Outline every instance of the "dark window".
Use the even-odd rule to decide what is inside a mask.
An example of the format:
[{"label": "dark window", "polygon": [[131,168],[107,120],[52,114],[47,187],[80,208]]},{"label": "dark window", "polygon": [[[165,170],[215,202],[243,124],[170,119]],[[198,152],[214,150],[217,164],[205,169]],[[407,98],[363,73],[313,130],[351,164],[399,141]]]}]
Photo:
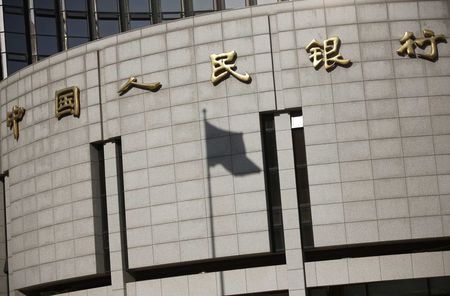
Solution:
[{"label": "dark window", "polygon": [[28,17],[27,10],[23,8],[25,7],[24,1],[17,0],[3,1],[4,25],[6,46],[7,68],[8,74],[11,74],[31,63],[30,44],[29,45]]},{"label": "dark window", "polygon": [[275,130],[274,115],[272,114],[265,114],[261,116],[261,123],[262,139],[264,159],[264,167],[266,186],[267,206],[268,210],[269,228],[271,244],[272,252],[283,251],[285,247],[284,244],[283,221],[281,203],[280,184],[278,170],[277,151]]},{"label": "dark window", "polygon": [[214,1],[212,0],[192,0],[192,6],[194,13],[198,13],[214,11]]},{"label": "dark window", "polygon": [[348,285],[311,288],[307,289],[310,296],[392,296],[446,296],[450,295],[450,277],[438,277],[436,278],[428,278],[400,280],[368,283]]},{"label": "dark window", "polygon": [[299,209],[300,227],[303,247],[313,247],[314,245],[312,226],[311,212],[309,192],[309,187],[307,166],[306,151],[304,133],[302,112],[291,113],[292,133],[293,146],[294,154],[295,170],[297,193],[297,197]]},{"label": "dark window", "polygon": [[56,0],[34,0],[34,8],[36,28],[37,49],[38,59],[44,58],[58,52],[62,49],[61,42],[61,33],[60,26],[59,7]]},{"label": "dark window", "polygon": [[150,0],[129,0],[128,4],[130,5],[128,9],[129,13],[130,29],[132,29],[148,25],[152,23],[152,12],[150,2]]},{"label": "dark window", "polygon": [[100,38],[115,34],[120,32],[120,17],[118,1],[116,0],[96,0],[97,6],[98,25],[99,35]]},{"label": "dark window", "polygon": [[225,8],[227,9],[231,9],[242,8],[246,6],[245,0],[225,0]]},{"label": "dark window", "polygon": [[183,16],[182,11],[182,9],[181,0],[160,0],[161,14],[161,20],[169,20],[181,18]]},{"label": "dark window", "polygon": [[74,1],[70,0],[66,0],[66,9],[65,14],[66,12],[67,47],[69,48],[88,42],[91,38],[89,28],[89,15],[86,0],[80,0]]}]

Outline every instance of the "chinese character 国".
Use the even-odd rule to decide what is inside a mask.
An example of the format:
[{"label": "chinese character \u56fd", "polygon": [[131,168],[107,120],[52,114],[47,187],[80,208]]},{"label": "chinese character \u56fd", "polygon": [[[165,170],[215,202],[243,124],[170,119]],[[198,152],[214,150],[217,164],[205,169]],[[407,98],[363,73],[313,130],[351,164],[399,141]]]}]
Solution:
[{"label": "chinese character \u56fd", "polygon": [[212,68],[211,81],[213,85],[217,85],[222,81],[228,78],[231,74],[240,81],[246,83],[251,83],[251,78],[248,73],[242,74],[236,72],[237,68],[235,62],[237,58],[237,54],[236,51],[230,51],[230,52],[218,54],[211,54],[210,56]]},{"label": "chinese character \u56fd", "polygon": [[19,123],[23,118],[25,113],[25,109],[16,105],[14,105],[11,112],[7,112],[7,127],[8,127],[13,130],[14,139],[17,141],[19,137]]},{"label": "chinese character \u56fd", "polygon": [[412,32],[405,32],[403,36],[400,40],[400,42],[402,45],[397,51],[398,55],[403,56],[407,55],[411,58],[416,57],[416,51],[415,53],[416,46],[424,50],[427,46],[431,46],[431,50],[430,53],[417,54],[417,58],[418,57],[424,59],[434,62],[439,59],[437,43],[447,43],[445,36],[441,34],[437,35],[431,30],[425,29],[423,31],[423,38],[416,38]]},{"label": "chinese character \u56fd", "polygon": [[73,86],[55,92],[55,115],[59,120],[64,117],[72,115],[75,117],[79,118],[80,114],[80,92],[79,87]]},{"label": "chinese character \u56fd", "polygon": [[305,49],[311,55],[309,57],[312,62],[315,69],[318,70],[324,63],[325,67],[325,70],[329,72],[333,70],[337,65],[347,67],[351,66],[351,61],[343,58],[339,51],[341,42],[338,37],[331,37],[333,38],[326,39],[323,44],[322,44],[314,38]]},{"label": "chinese character \u56fd", "polygon": [[160,82],[150,83],[139,83],[137,82],[137,78],[133,76],[132,76],[123,84],[122,84],[118,91],[119,95],[121,96],[128,92],[131,88],[135,87],[140,89],[147,90],[154,92],[158,91],[161,87],[162,86]]}]

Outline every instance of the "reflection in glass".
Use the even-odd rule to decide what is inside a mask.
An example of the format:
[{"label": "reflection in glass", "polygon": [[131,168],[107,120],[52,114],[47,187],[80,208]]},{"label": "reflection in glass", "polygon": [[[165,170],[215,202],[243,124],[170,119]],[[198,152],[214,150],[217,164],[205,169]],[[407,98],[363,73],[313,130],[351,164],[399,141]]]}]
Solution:
[{"label": "reflection in glass", "polygon": [[243,8],[247,5],[245,5],[245,0],[225,0],[225,8],[228,9],[232,9]]},{"label": "reflection in glass", "polygon": [[146,26],[151,24],[151,21],[149,20],[130,20],[130,29],[133,29]]},{"label": "reflection in glass", "polygon": [[97,11],[100,12],[118,12],[118,4],[117,0],[96,0],[97,6]]},{"label": "reflection in glass", "polygon": [[55,9],[55,1],[53,0],[34,0],[34,8],[44,9],[48,9],[52,10]]},{"label": "reflection in glass", "polygon": [[38,35],[37,38],[38,55],[39,59],[47,57],[59,51],[58,45],[58,41],[56,36],[46,36]]},{"label": "reflection in glass", "polygon": [[4,14],[5,30],[7,30],[10,32],[25,33],[25,24],[23,19],[23,15],[13,14]]},{"label": "reflection in glass", "polygon": [[36,16],[35,20],[36,24],[36,30],[37,34],[48,35],[56,35],[57,30],[56,32],[57,27],[56,20],[54,16],[49,16],[51,17],[45,16]]},{"label": "reflection in glass", "polygon": [[193,2],[193,11],[196,12],[200,12],[213,11],[214,9],[214,5],[213,0],[192,0]]},{"label": "reflection in glass", "polygon": [[120,27],[119,20],[118,18],[116,19],[99,19],[98,25],[99,27],[99,34],[100,38],[101,38],[115,34],[120,32]]},{"label": "reflection in glass", "polygon": [[65,3],[65,9],[71,11],[87,11],[86,1],[84,0],[66,0]]},{"label": "reflection in glass", "polygon": [[130,0],[128,1],[129,5],[129,12],[139,12],[141,13],[150,11],[150,9],[149,0]]},{"label": "reflection in glass", "polygon": [[89,35],[89,31],[87,19],[67,18],[67,33],[69,37],[73,36],[74,37],[88,37]]}]

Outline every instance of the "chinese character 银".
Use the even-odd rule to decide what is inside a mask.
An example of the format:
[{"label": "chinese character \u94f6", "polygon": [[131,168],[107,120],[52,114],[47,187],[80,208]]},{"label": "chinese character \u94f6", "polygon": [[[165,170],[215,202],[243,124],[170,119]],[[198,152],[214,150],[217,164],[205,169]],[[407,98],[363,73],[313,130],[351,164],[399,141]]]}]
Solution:
[{"label": "chinese character \u94f6", "polygon": [[403,36],[400,40],[400,42],[402,45],[397,51],[398,55],[403,56],[407,55],[411,58],[416,57],[415,50],[417,46],[423,50],[428,46],[431,46],[431,50],[430,53],[417,54],[418,57],[424,59],[434,62],[439,59],[437,43],[447,43],[445,36],[441,34],[437,35],[431,30],[425,29],[423,31],[423,38],[416,38],[412,32],[405,32]]},{"label": "chinese character \u94f6", "polygon": [[150,83],[139,83],[137,82],[137,78],[133,76],[132,76],[119,88],[118,92],[120,96],[121,96],[128,92],[131,88],[135,87],[140,89],[147,90],[154,92],[158,91],[161,87],[162,86],[160,82]]},{"label": "chinese character \u94f6", "polygon": [[80,114],[80,92],[79,87],[73,86],[55,92],[55,115],[59,120],[64,117],[72,115],[75,117],[79,118]]},{"label": "chinese character \u94f6", "polygon": [[211,54],[210,56],[212,68],[211,81],[213,85],[217,85],[222,81],[228,78],[231,74],[240,81],[246,83],[251,83],[251,78],[248,73],[242,74],[236,72],[237,68],[235,62],[237,58],[237,54],[236,51],[230,51],[230,52],[218,54]]},{"label": "chinese character \u94f6", "polygon": [[8,127],[13,130],[14,139],[17,141],[19,137],[19,123],[23,118],[25,113],[25,109],[16,105],[14,105],[11,112],[7,112],[7,127]]},{"label": "chinese character \u94f6", "polygon": [[331,71],[338,65],[345,67],[351,66],[351,61],[343,58],[339,51],[341,42],[338,37],[331,37],[333,38],[326,39],[323,44],[322,44],[314,38],[305,49],[311,55],[309,57],[312,62],[315,69],[318,70],[324,63],[325,67],[325,70],[329,72]]}]

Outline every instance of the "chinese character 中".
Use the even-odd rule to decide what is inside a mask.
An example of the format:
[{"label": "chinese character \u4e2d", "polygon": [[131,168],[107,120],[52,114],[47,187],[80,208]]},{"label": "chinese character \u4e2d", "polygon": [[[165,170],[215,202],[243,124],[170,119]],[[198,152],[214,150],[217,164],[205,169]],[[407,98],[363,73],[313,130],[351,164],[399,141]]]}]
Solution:
[{"label": "chinese character \u4e2d", "polygon": [[140,89],[147,90],[154,92],[158,91],[161,87],[162,86],[160,82],[150,83],[139,83],[137,82],[137,78],[133,76],[132,76],[119,88],[118,92],[120,96],[121,96],[128,92],[131,88],[135,87]]},{"label": "chinese character \u4e2d", "polygon": [[13,130],[14,139],[17,141],[19,137],[19,123],[23,118],[25,113],[25,109],[16,105],[14,105],[11,112],[7,112],[7,127],[8,127]]},{"label": "chinese character \u4e2d", "polygon": [[318,70],[324,63],[325,67],[325,70],[329,72],[333,70],[337,65],[347,67],[351,66],[351,61],[347,59],[343,59],[342,55],[339,52],[341,42],[338,37],[331,37],[333,38],[326,39],[323,44],[322,44],[314,38],[306,48],[306,51],[311,54],[309,57],[312,62],[315,69]]},{"label": "chinese character \u4e2d", "polygon": [[72,115],[75,117],[79,118],[80,114],[80,91],[78,87],[72,86],[55,92],[55,115],[59,121],[63,117]]},{"label": "chinese character \u4e2d", "polygon": [[212,68],[211,81],[213,85],[217,85],[222,81],[228,78],[231,74],[240,81],[246,83],[251,83],[251,78],[248,73],[242,74],[236,72],[237,68],[235,62],[237,58],[237,54],[236,51],[230,51],[230,52],[218,54],[211,54],[210,56]]},{"label": "chinese character \u4e2d", "polygon": [[403,36],[400,40],[400,42],[402,45],[397,51],[398,55],[403,56],[407,55],[411,58],[416,57],[416,51],[415,53],[416,46],[424,50],[427,46],[431,46],[431,53],[417,54],[417,58],[418,57],[434,62],[437,61],[439,57],[437,44],[442,42],[447,43],[445,36],[441,34],[437,35],[432,31],[424,28],[423,33],[424,38],[416,38],[412,32],[405,32]]}]

